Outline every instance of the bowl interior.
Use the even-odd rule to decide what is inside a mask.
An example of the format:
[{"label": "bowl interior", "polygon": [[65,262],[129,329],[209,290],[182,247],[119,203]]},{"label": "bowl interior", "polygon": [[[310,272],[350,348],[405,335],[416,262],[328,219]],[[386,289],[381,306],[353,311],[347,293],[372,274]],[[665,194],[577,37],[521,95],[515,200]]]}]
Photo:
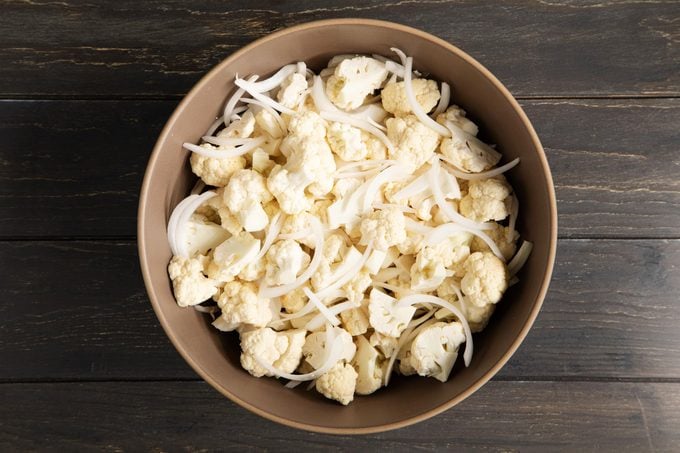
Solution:
[{"label": "bowl interior", "polygon": [[[341,432],[363,432],[390,429],[426,418],[460,401],[491,377],[514,351],[530,326],[542,301],[552,265],[555,243],[554,197],[543,150],[520,110],[496,81],[488,77],[486,71],[464,54],[422,32],[392,24],[373,21],[343,20],[308,24],[270,36],[238,52],[217,67],[198,84],[177,109],[160,138],[150,162],[140,203],[140,255],[150,297],[163,327],[182,355],[199,374],[220,391],[242,405],[266,417],[298,427],[320,431]],[[178,308],[165,268],[171,255],[166,238],[166,226],[171,210],[188,192],[195,179],[188,166],[188,153],[181,148],[183,141],[196,142],[219,114],[225,99],[233,88],[232,81],[235,74],[269,74],[285,64],[302,60],[317,71],[333,54],[352,53],[391,55],[390,48],[397,46],[414,57],[416,68],[436,79],[450,83],[453,88],[453,101],[464,108],[479,126],[485,139],[497,144],[505,162],[520,156],[522,162],[507,175],[520,201],[520,221],[518,227],[522,237],[535,243],[534,251],[520,275],[520,282],[508,291],[484,332],[475,336],[473,361],[469,369],[459,365],[447,383],[416,377],[392,379],[389,387],[367,397],[357,397],[349,407],[342,407],[301,386],[290,391],[273,379],[255,379],[239,366],[238,335],[220,333],[210,325],[206,316],[190,309]]]}]

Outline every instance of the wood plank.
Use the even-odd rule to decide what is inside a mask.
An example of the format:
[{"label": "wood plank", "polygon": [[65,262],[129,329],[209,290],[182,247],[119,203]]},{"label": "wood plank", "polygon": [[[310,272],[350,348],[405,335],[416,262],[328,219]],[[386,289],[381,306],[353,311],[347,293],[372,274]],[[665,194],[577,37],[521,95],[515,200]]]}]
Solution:
[{"label": "wood plank", "polygon": [[275,448],[281,451],[371,449],[378,444],[383,451],[409,451],[413,449],[433,451],[462,449],[466,451],[628,451],[643,452],[675,450],[680,441],[680,384],[616,383],[496,382],[492,381],[459,405],[440,415],[414,426],[386,433],[352,437],[305,433],[259,418],[230,402],[204,383],[188,382],[49,384],[0,384],[0,393],[3,403],[0,407],[0,448],[5,451],[45,450],[176,451],[232,450],[236,451]]},{"label": "wood plank", "polygon": [[481,61],[518,96],[680,95],[680,74],[677,70],[680,56],[677,33],[678,6],[675,1],[635,2],[581,2],[566,0],[535,2],[516,0],[504,2],[501,8],[495,2],[468,2],[443,0],[386,2],[337,1],[332,4],[318,1],[278,2],[259,0],[234,8],[209,1],[183,2],[127,2],[10,2],[4,4],[0,25],[3,44],[0,50],[0,97],[65,96],[176,96],[184,94],[206,71],[235,50],[259,37],[288,26],[318,19],[340,17],[360,17],[390,20],[423,29],[459,46]]},{"label": "wood plank", "polygon": [[[12,365],[0,367],[0,381],[197,378],[169,344],[150,307],[139,273],[135,244],[127,242],[0,242],[0,297],[4,302],[0,306],[0,363]],[[551,288],[540,315],[524,344],[501,372],[502,378],[561,379],[680,379],[680,332],[676,326],[680,315],[680,240],[561,240],[559,246],[557,263]]]},{"label": "wood plank", "polygon": [[[72,236],[135,236],[138,193],[146,162],[158,133],[175,105],[175,101],[25,101],[17,102],[0,102],[0,237]],[[650,100],[540,100],[522,102],[543,141],[551,165],[557,190],[560,232],[561,237],[680,237],[680,180],[677,176],[680,165],[680,99]]]}]

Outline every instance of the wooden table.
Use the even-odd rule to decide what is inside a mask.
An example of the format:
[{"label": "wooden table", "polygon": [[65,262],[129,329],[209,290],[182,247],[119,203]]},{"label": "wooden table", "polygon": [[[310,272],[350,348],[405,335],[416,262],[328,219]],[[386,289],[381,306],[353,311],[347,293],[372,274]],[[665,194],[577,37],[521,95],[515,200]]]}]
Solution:
[{"label": "wooden table", "polygon": [[[26,0],[1,2],[0,11],[0,297],[0,450],[100,450],[190,451],[202,449],[390,449],[676,451],[680,450],[680,7],[676,1],[635,2],[559,1],[455,2],[451,1],[339,2],[179,2],[87,2]],[[200,380],[170,345],[150,308],[139,271],[135,240],[137,198],[146,162],[161,127],[183,95],[212,66],[243,45],[276,29],[316,19],[349,16],[387,19],[422,28],[463,48],[494,72],[520,100],[545,145],[556,184],[560,217],[559,249],[553,281],[542,312],[524,344],[498,376],[462,404],[422,424],[389,433],[352,438],[309,434],[274,424],[242,410]]]}]

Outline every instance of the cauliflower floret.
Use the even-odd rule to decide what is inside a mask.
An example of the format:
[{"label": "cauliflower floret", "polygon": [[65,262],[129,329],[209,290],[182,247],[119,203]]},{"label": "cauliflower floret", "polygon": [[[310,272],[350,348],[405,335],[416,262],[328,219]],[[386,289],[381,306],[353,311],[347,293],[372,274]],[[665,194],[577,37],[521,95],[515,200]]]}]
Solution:
[{"label": "cauliflower floret", "polygon": [[262,206],[262,202],[268,202],[274,198],[267,188],[265,178],[257,172],[252,170],[239,170],[233,174],[229,182],[224,191],[223,198],[224,202],[231,212],[239,221],[245,230],[250,232],[255,231],[259,231],[265,228],[269,221],[268,217]]},{"label": "cauliflower floret", "polygon": [[282,82],[280,89],[277,94],[277,100],[284,106],[292,109],[296,108],[301,101],[304,93],[308,87],[308,83],[304,75],[297,73],[293,73]]},{"label": "cauliflower floret", "polygon": [[260,241],[256,239],[248,232],[242,232],[231,237],[218,246],[213,253],[213,260],[208,267],[208,276],[220,281],[230,281],[243,270],[244,267],[252,262],[259,252],[260,245]]},{"label": "cauliflower floret", "polygon": [[399,337],[408,324],[411,320],[416,310],[413,306],[401,307],[396,307],[397,300],[388,296],[381,292],[374,289],[370,292],[369,306],[369,322],[376,332],[393,337]]},{"label": "cauliflower floret", "polygon": [[404,117],[390,118],[386,120],[387,133],[388,137],[395,146],[394,151],[390,153],[390,157],[397,160],[413,169],[417,169],[430,159],[439,144],[440,137],[436,132],[420,122],[416,116],[409,115]]},{"label": "cauliflower floret", "polygon": [[[488,304],[481,307],[472,304],[465,299],[461,301],[454,295],[445,296],[438,294],[439,296],[448,300],[461,311],[467,321],[471,331],[473,333],[481,332],[487,325],[494,310],[497,304]],[[435,313],[438,320],[454,316],[448,309],[442,309],[441,312]]]},{"label": "cauliflower floret", "polygon": [[372,160],[385,160],[387,157],[387,148],[384,143],[377,138],[373,135],[367,132],[362,131],[362,139],[365,144],[367,149],[367,153],[366,158]]},{"label": "cauliflower floret", "polygon": [[[494,222],[493,228],[489,230],[485,230],[485,232],[499,248],[505,260],[508,261],[513,257],[516,251],[516,245],[519,238],[519,233],[515,231]],[[472,252],[483,252],[490,251],[489,246],[484,241],[477,237],[474,237],[470,247]]]},{"label": "cauliflower floret", "polygon": [[289,340],[287,335],[280,334],[269,328],[261,328],[241,333],[241,340],[240,344],[242,352],[240,357],[240,361],[243,368],[255,377],[272,376],[267,370],[259,365],[256,358],[273,366],[276,361],[285,353],[289,345]]},{"label": "cauliflower floret", "polygon": [[[216,158],[208,157],[195,153],[191,153],[190,162],[193,173],[203,180],[206,184],[218,187],[226,186],[232,174],[239,170],[243,169],[246,165],[246,159],[242,156],[222,158]],[[211,145],[203,143],[202,147],[213,149],[218,149]]]},{"label": "cauliflower floret", "polygon": [[272,319],[272,313],[269,299],[259,298],[257,294],[258,289],[255,284],[247,282],[232,281],[225,284],[222,292],[217,302],[222,311],[221,317],[226,325],[232,328],[220,329],[229,331],[234,329],[240,324],[244,323],[252,325],[256,327],[265,327]]},{"label": "cauliflower floret", "polygon": [[307,138],[321,140],[325,138],[326,134],[326,123],[318,114],[312,111],[306,111],[292,116],[288,124],[289,135],[293,135],[296,139]]},{"label": "cauliflower floret", "polygon": [[178,305],[182,307],[190,306],[199,304],[209,299],[218,292],[217,282],[203,274],[204,267],[202,262],[204,257],[200,256],[193,258],[183,258],[175,255],[170,262],[168,268],[168,272],[173,284],[174,293]]},{"label": "cauliflower floret", "polygon": [[291,373],[295,371],[299,365],[303,355],[302,353],[302,349],[306,340],[306,331],[303,329],[292,329],[277,333],[278,335],[282,335],[286,337],[288,341],[288,345],[285,351],[273,364],[275,368],[286,373]]},{"label": "cauliflower floret", "polygon": [[266,254],[266,265],[265,284],[272,286],[288,284],[295,281],[299,272],[310,262],[310,258],[308,254],[303,251],[299,243],[294,240],[286,239],[278,241],[271,246]]},{"label": "cauliflower floret", "polygon": [[366,269],[362,269],[357,275],[342,287],[346,294],[347,299],[355,303],[359,303],[363,300],[365,291],[368,289],[372,281],[371,277]]},{"label": "cauliflower floret", "polygon": [[506,267],[503,262],[493,254],[488,252],[476,252],[471,254],[463,264],[465,274],[461,281],[461,289],[467,301],[479,307],[489,304],[496,304],[501,298],[508,286],[508,275]]},{"label": "cauliflower floret", "polygon": [[403,241],[396,245],[399,252],[404,255],[415,255],[420,251],[423,246],[423,242],[424,238],[423,235],[411,231],[407,231],[407,233]]},{"label": "cauliflower floret", "polygon": [[304,293],[303,288],[305,287],[309,288],[308,285],[304,285],[301,287],[299,287],[281,296],[281,302],[282,306],[286,311],[288,313],[294,313],[302,309],[308,301],[308,297]]},{"label": "cauliflower floret", "polygon": [[358,161],[366,159],[368,153],[368,149],[362,138],[362,130],[344,123],[333,122],[329,127],[327,133],[327,139],[332,151],[344,161]]},{"label": "cauliflower floret", "polygon": [[243,229],[237,218],[233,215],[224,202],[224,189],[226,188],[222,187],[216,190],[217,196],[211,198],[204,203],[196,212],[207,216],[212,219],[215,218],[216,221],[220,223],[221,227],[228,231],[232,235],[238,235]]},{"label": "cauliflower floret", "polygon": [[259,259],[251,262],[244,267],[238,274],[238,278],[244,281],[250,281],[250,282],[258,280],[264,276],[265,272],[265,264],[264,260]]},{"label": "cauliflower floret", "polygon": [[357,352],[352,363],[357,372],[356,393],[362,395],[367,395],[372,393],[379,389],[382,385],[383,379],[383,369],[380,363],[384,360],[379,353],[369,342],[364,336],[359,336],[356,341],[357,345]]},{"label": "cauliflower floret", "polygon": [[255,116],[255,120],[258,127],[260,131],[274,139],[279,139],[284,135],[285,131],[281,129],[281,127],[273,114],[268,111],[262,108]]},{"label": "cauliflower floret", "polygon": [[448,121],[453,123],[469,134],[476,136],[478,132],[478,127],[470,120],[466,117],[466,113],[463,109],[456,105],[450,105],[445,112],[438,115],[436,121],[443,125]]},{"label": "cauliflower floret", "polygon": [[342,322],[342,326],[353,336],[362,335],[367,332],[370,326],[368,317],[363,307],[359,307],[344,311],[340,315]]},{"label": "cauliflower floret", "polygon": [[391,358],[393,354],[397,353],[398,342],[398,338],[383,335],[377,332],[375,332],[370,335],[369,341],[370,345],[374,347],[387,359]]},{"label": "cauliflower floret", "polygon": [[484,171],[489,169],[496,165],[501,159],[501,154],[491,150],[483,149],[477,146],[472,146],[465,140],[461,140],[455,133],[452,137],[443,139],[440,148],[441,153],[450,159],[455,166],[466,171],[475,173]]},{"label": "cauliflower floret", "polygon": [[361,222],[360,226],[361,236],[360,244],[365,245],[372,241],[375,250],[387,251],[389,247],[400,244],[406,240],[407,236],[405,225],[405,218],[402,211],[395,207],[391,207],[374,211],[365,216]]},{"label": "cauliflower floret", "polygon": [[281,229],[281,234],[288,234],[307,233],[300,237],[297,241],[306,246],[313,249],[315,246],[315,240],[309,233],[311,230],[312,217],[315,217],[310,213],[305,211],[299,212],[301,213],[286,216]]},{"label": "cauliflower floret", "polygon": [[466,341],[462,324],[455,322],[450,323],[438,322],[422,329],[412,342],[409,350],[401,360],[400,367],[404,366],[408,373],[411,367],[419,376],[431,376],[442,382],[446,382],[456,360],[459,346]]},{"label": "cauliflower floret", "polygon": [[[381,93],[383,109],[397,116],[405,116],[413,113],[406,96],[405,81],[388,83],[384,88]],[[439,90],[436,81],[423,79],[412,79],[413,94],[425,113],[433,109],[437,104],[440,98]]]},{"label": "cauliflower floret", "polygon": [[335,400],[344,405],[349,404],[353,399],[358,375],[354,368],[349,364],[338,363],[327,372],[319,377],[316,381],[316,390],[327,398]]},{"label": "cauliflower floret", "polygon": [[329,98],[334,104],[343,109],[352,110],[362,105],[366,97],[380,87],[388,75],[385,65],[381,62],[372,58],[362,56],[343,60],[336,68],[334,74],[328,78],[326,86],[326,91]]},{"label": "cauliflower floret", "polygon": [[208,220],[205,216],[194,214],[191,218],[187,225],[187,245],[189,256],[193,256],[198,253],[203,255],[207,253],[225,240],[230,236],[229,232],[221,226]]},{"label": "cauliflower floret", "polygon": [[235,121],[233,121],[225,128],[220,131],[217,135],[218,137],[233,138],[248,138],[253,134],[256,124],[255,118],[251,109],[250,109],[243,113],[241,117]]},{"label": "cauliflower floret", "polygon": [[326,287],[329,285],[336,263],[343,261],[349,249],[346,244],[342,235],[338,233],[332,233],[326,238],[324,243],[322,259],[318,269],[311,278],[312,287],[317,291]]},{"label": "cauliflower floret", "polygon": [[296,214],[310,209],[313,203],[313,198],[305,193],[305,189],[309,183],[309,180],[301,174],[289,171],[277,164],[272,170],[267,181],[267,186],[270,191],[276,198],[280,205],[282,212],[289,214]]},{"label": "cauliflower floret", "polygon": [[269,154],[261,148],[257,148],[257,149],[253,151],[252,158],[252,169],[260,174],[265,175],[269,173],[274,166],[275,162],[269,158]]},{"label": "cauliflower floret", "polygon": [[427,292],[435,290],[443,281],[446,276],[446,268],[443,257],[436,248],[427,246],[421,249],[416,256],[416,260],[410,271],[411,279],[411,283],[410,288],[415,291],[422,292]]},{"label": "cauliflower floret", "polygon": [[348,196],[356,190],[362,184],[362,180],[358,178],[339,178],[335,183],[332,190],[332,194],[336,197],[336,200],[339,200]]},{"label": "cauliflower floret", "polygon": [[509,215],[509,209],[511,188],[504,179],[498,178],[492,178],[484,180],[474,180],[470,181],[467,195],[460,200],[459,207],[461,214],[475,221],[484,222],[491,220],[499,221],[504,219]]},{"label": "cauliflower floret", "polygon": [[[326,343],[326,331],[315,332],[307,336],[302,351],[305,362],[314,369],[318,369],[324,364],[324,360],[327,358]],[[341,345],[342,352],[339,361],[351,361],[356,353],[356,346],[352,340],[352,336],[346,331],[340,328],[334,328],[336,336],[336,341],[341,341]]]}]

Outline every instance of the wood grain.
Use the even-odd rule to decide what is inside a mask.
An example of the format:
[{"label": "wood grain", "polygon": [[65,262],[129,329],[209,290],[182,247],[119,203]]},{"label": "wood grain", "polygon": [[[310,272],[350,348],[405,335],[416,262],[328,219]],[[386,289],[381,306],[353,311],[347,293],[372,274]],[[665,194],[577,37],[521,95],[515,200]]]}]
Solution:
[{"label": "wood grain", "polygon": [[[135,236],[137,200],[145,165],[156,138],[175,105],[175,101],[0,101],[0,237],[20,238],[65,236],[70,237]],[[680,128],[680,99],[650,100],[544,100],[524,101],[523,105],[541,137],[551,165],[557,190],[560,232],[561,237],[680,237]]]},{"label": "wood grain", "polygon": [[[135,245],[128,242],[20,242],[0,242],[0,297],[4,302],[0,306],[0,362],[12,365],[0,368],[0,381],[197,378],[169,344],[151,309],[139,273]],[[538,319],[524,343],[499,375],[504,379],[680,379],[680,331],[676,328],[680,314],[680,240],[561,240],[559,246],[557,264],[549,293]]]},{"label": "wood grain", "polygon": [[375,449],[378,444],[381,451],[444,450],[489,451],[632,451],[636,452],[673,451],[680,442],[680,384],[510,382],[492,381],[459,405],[435,418],[408,428],[386,433],[353,437],[305,433],[264,420],[238,407],[202,382],[181,382],[50,384],[0,384],[0,450],[152,451],[252,451],[275,447],[279,451],[313,451],[322,450],[349,451]]},{"label": "wood grain", "polygon": [[155,1],[81,2],[68,0],[55,2],[10,1],[3,4],[0,28],[3,44],[0,48],[0,97],[104,97],[127,96],[153,97],[182,95],[210,68],[243,45],[275,30],[318,19],[345,17],[362,17],[396,21],[428,31],[460,47],[482,62],[506,84],[516,96],[680,95],[680,49],[677,25],[678,7],[675,1],[633,2],[583,2],[566,0],[487,2],[435,0],[421,1],[407,0],[383,2],[340,1],[328,3],[307,0],[298,2],[254,1],[239,5],[210,2]]}]

